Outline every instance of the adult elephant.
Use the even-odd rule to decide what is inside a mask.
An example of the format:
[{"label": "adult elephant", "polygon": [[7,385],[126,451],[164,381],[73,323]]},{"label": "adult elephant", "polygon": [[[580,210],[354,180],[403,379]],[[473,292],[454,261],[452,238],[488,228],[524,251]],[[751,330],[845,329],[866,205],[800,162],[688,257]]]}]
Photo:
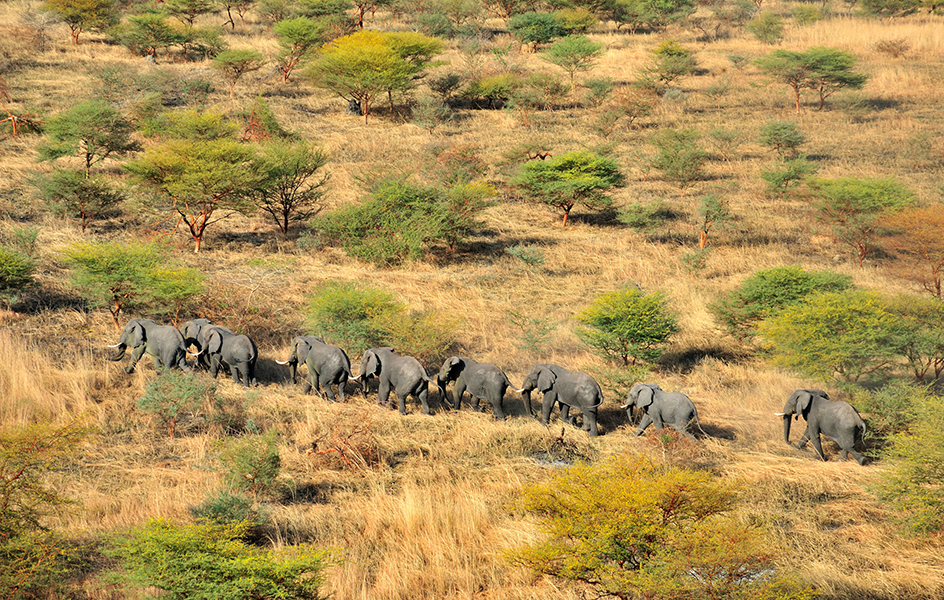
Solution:
[{"label": "adult elephant", "polygon": [[302,392],[309,393],[313,388],[320,393],[322,386],[328,400],[334,402],[336,398],[331,386],[337,385],[339,399],[343,402],[345,398],[345,383],[352,378],[350,361],[344,350],[337,346],[328,344],[321,338],[316,336],[296,336],[292,342],[290,357],[286,362],[276,361],[277,363],[290,366],[292,379],[294,383],[298,364],[306,364],[309,372]]},{"label": "adult elephant", "polygon": [[695,439],[687,430],[688,426],[693,420],[702,432],[695,406],[688,396],[679,392],[664,392],[659,385],[639,383],[633,386],[627,396],[626,404],[620,407],[627,410],[627,415],[632,421],[632,412],[635,407],[643,410],[644,414],[637,430],[633,435],[638,436],[642,434],[650,424],[654,424],[657,430],[662,430],[667,423],[682,434],[692,439]]},{"label": "adult elephant", "polygon": [[366,350],[362,357],[360,374],[353,380],[359,379],[365,384],[368,377],[377,377],[379,381],[378,394],[378,404],[387,405],[391,389],[397,395],[400,414],[406,414],[406,398],[411,394],[421,402],[423,414],[430,415],[428,400],[428,385],[430,380],[423,366],[414,357],[398,355],[392,347],[380,347]]},{"label": "adult elephant", "polygon": [[501,369],[494,364],[486,363],[479,363],[469,358],[454,356],[445,360],[437,376],[437,384],[444,400],[446,396],[448,383],[455,381],[452,406],[456,410],[460,410],[464,394],[467,390],[471,397],[471,404],[474,411],[481,412],[480,399],[485,399],[493,406],[493,418],[500,421],[506,417],[503,411],[503,400],[505,392],[511,385],[508,379]]},{"label": "adult elephant", "polygon": [[814,447],[821,460],[827,461],[821,445],[820,434],[825,435],[837,443],[842,451],[839,460],[845,460],[850,453],[860,465],[864,464],[866,458],[854,450],[857,429],[861,429],[863,437],[866,431],[866,424],[851,405],[842,401],[831,401],[826,391],[814,389],[798,389],[791,394],[784,407],[783,412],[774,414],[783,417],[784,439],[786,443],[790,444],[791,417],[795,415],[798,420],[801,415],[807,422],[807,428],[795,447],[802,449],[808,441],[812,441]]},{"label": "adult elephant", "polygon": [[581,411],[583,415],[583,429],[591,436],[598,436],[597,417],[598,408],[603,402],[602,390],[598,384],[590,375],[580,372],[573,372],[554,364],[537,364],[525,378],[522,388],[516,391],[521,393],[529,414],[535,416],[531,403],[531,393],[535,388],[543,393],[541,421],[547,426],[551,411],[556,401],[560,404],[560,418],[571,425],[576,425],[576,418],[570,414],[571,407]]},{"label": "adult elephant", "polygon": [[212,330],[217,329],[227,334],[235,335],[235,332],[228,328],[221,325],[215,325],[209,319],[201,318],[185,322],[181,328],[187,347],[194,346],[198,349],[199,353],[197,359],[196,365],[208,371],[211,369],[211,359],[209,353],[201,352],[206,348],[208,336]]},{"label": "adult elephant", "polygon": [[121,334],[118,343],[109,347],[118,349],[117,354],[108,360],[119,361],[123,358],[127,348],[132,347],[132,356],[131,361],[124,371],[129,374],[133,372],[137,363],[146,351],[151,357],[158,372],[165,368],[171,369],[175,368],[187,371],[191,370],[186,361],[186,347],[183,336],[175,327],[168,325],[162,325],[150,319],[131,319],[126,325]]},{"label": "adult elephant", "polygon": [[246,387],[258,385],[254,372],[255,366],[258,356],[257,348],[253,341],[246,335],[229,333],[222,328],[213,327],[209,329],[205,339],[205,344],[200,354],[207,353],[210,363],[210,375],[215,378],[220,370],[224,365],[228,367],[234,382],[241,383]]}]

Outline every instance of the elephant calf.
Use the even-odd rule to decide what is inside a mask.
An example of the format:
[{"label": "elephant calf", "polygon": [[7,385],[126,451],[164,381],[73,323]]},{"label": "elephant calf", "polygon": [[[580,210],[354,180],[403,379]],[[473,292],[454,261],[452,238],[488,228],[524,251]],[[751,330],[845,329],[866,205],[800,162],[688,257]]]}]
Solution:
[{"label": "elephant calf", "polygon": [[628,395],[626,404],[620,407],[627,410],[627,415],[632,421],[632,411],[634,407],[644,410],[644,414],[637,431],[632,435],[637,436],[642,434],[650,424],[654,424],[657,430],[662,430],[666,423],[690,439],[695,439],[687,430],[689,424],[694,420],[700,431],[704,432],[701,428],[696,409],[694,404],[688,396],[679,392],[665,392],[656,384],[644,384],[640,383],[633,386]]},{"label": "elephant calf", "polygon": [[561,419],[571,425],[577,424],[574,416],[570,414],[570,408],[576,408],[582,412],[584,421],[582,428],[592,437],[598,436],[597,416],[598,410],[603,401],[602,391],[598,384],[590,375],[580,372],[574,372],[553,364],[537,364],[526,377],[521,389],[516,391],[522,395],[528,414],[535,415],[531,402],[531,393],[535,388],[543,392],[541,422],[547,426],[554,403],[559,403]]},{"label": "elephant calf", "polygon": [[487,399],[493,408],[493,416],[497,421],[506,418],[503,409],[503,400],[505,392],[511,385],[506,376],[500,368],[493,364],[487,363],[480,363],[468,358],[454,356],[447,359],[443,364],[437,378],[437,384],[445,404],[447,386],[450,382],[455,381],[452,406],[456,410],[460,409],[464,393],[468,391],[472,399],[471,403],[474,410],[478,412],[482,410],[479,405],[480,399]]},{"label": "elephant calf", "polygon": [[826,391],[814,389],[799,389],[792,393],[784,407],[783,412],[774,414],[783,417],[784,439],[788,445],[791,427],[791,417],[799,418],[800,414],[807,422],[807,428],[795,447],[801,449],[811,440],[819,457],[823,460],[827,460],[822,448],[820,434],[825,435],[837,443],[841,449],[840,460],[846,460],[850,453],[861,466],[865,463],[865,457],[854,450],[857,429],[861,429],[862,435],[866,434],[866,425],[852,406],[846,402],[830,400]]}]

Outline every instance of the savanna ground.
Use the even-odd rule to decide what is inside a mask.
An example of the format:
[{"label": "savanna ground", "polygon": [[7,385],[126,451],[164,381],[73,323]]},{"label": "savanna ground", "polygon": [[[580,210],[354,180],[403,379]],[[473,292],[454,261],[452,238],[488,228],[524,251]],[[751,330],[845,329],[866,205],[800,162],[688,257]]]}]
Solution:
[{"label": "savanna ground", "polygon": [[[658,461],[710,470],[744,489],[743,513],[768,525],[783,548],[780,564],[830,598],[939,598],[944,596],[944,558],[939,539],[907,536],[871,489],[884,464],[823,463],[782,443],[781,420],[773,415],[793,389],[821,385],[771,367],[722,333],[706,305],[756,270],[786,264],[845,272],[862,288],[912,292],[907,284],[888,275],[880,259],[861,266],[814,223],[807,202],[768,198],[758,174],[775,156],[755,142],[760,126],[772,119],[793,119],[809,139],[803,151],[820,164],[820,176],[898,177],[928,203],[940,202],[944,21],[935,17],[867,21],[836,5],[832,17],[803,27],[790,23],[780,47],[799,50],[821,44],[852,50],[870,79],[862,91],[837,94],[822,112],[809,103],[796,115],[788,86],[768,83],[749,62],[737,69],[728,56],[758,57],[773,49],[740,32],[709,44],[681,25],[660,34],[626,34],[601,25],[590,35],[608,49],[590,75],[629,83],[660,40],[674,37],[695,52],[703,73],[680,80],[680,93],[661,100],[653,113],[603,139],[593,127],[594,111],[581,106],[575,91],[572,107],[524,115],[504,110],[459,110],[457,119],[429,133],[381,107],[369,122],[342,113],[346,103],[297,79],[288,84],[265,69],[239,82],[232,100],[221,78],[209,102],[221,112],[247,107],[258,94],[265,95],[282,125],[331,152],[329,207],[353,201],[364,192],[358,177],[373,171],[409,172],[428,162],[434,145],[471,146],[490,165],[487,178],[500,183],[504,153],[529,138],[545,142],[554,154],[611,143],[628,181],[614,196],[617,206],[663,199],[678,216],[661,231],[640,234],[608,218],[576,211],[566,229],[547,208],[503,197],[485,212],[483,228],[455,251],[398,269],[380,269],[349,259],[338,248],[299,248],[295,232],[284,238],[262,217],[232,217],[209,229],[201,254],[191,254],[189,239],[173,238],[182,260],[211,277],[206,307],[216,321],[253,335],[260,348],[259,387],[248,391],[220,377],[220,395],[260,428],[280,431],[283,471],[293,493],[271,507],[269,534],[276,546],[308,541],[336,553],[324,587],[335,598],[582,598],[589,591],[512,569],[502,552],[537,536],[536,527],[515,508],[521,485],[546,477],[559,461],[594,460],[614,454],[643,453]],[[306,293],[323,280],[365,281],[390,291],[417,310],[433,309],[459,321],[460,354],[501,365],[516,385],[535,361],[592,371],[602,365],[573,335],[571,317],[594,296],[628,283],[667,293],[681,327],[661,365],[645,379],[692,396],[709,437],[694,443],[649,432],[638,439],[611,392],[599,418],[605,434],[594,440],[554,421],[548,429],[524,416],[520,401],[510,393],[505,402],[514,416],[502,423],[470,410],[422,416],[414,403],[404,418],[354,394],[343,406],[302,395],[273,360],[285,358],[291,337],[302,330]],[[104,356],[117,335],[106,312],[84,310],[57,252],[82,236],[77,225],[43,213],[25,180],[36,164],[37,135],[0,139],[0,208],[4,233],[29,222],[40,226],[38,290],[22,311],[0,314],[0,421],[5,426],[84,419],[98,431],[78,458],[49,475],[77,504],[56,527],[86,536],[116,531],[156,517],[181,519],[219,483],[215,442],[224,435],[218,424],[183,423],[175,440],[134,408],[153,372],[147,361],[130,377]],[[4,52],[29,56],[6,76],[12,102],[53,114],[94,93],[91,68],[121,62],[141,72],[157,68],[219,77],[206,64],[159,61],[156,67],[91,34],[75,47],[61,25],[44,53],[33,50],[13,31],[28,9],[24,2],[0,3]],[[726,158],[714,151],[702,181],[683,191],[644,166],[654,152],[647,139],[660,128],[736,129],[743,143]],[[697,247],[696,210],[701,194],[719,184],[729,184],[733,224],[710,233],[708,264],[693,275],[679,259]],[[522,351],[508,309],[547,319],[557,327],[539,352]],[[123,217],[93,226],[89,236],[126,240],[152,233],[129,204]],[[250,14],[246,24],[227,36],[230,45],[275,53],[272,32]],[[916,167],[907,150],[920,133],[935,141],[931,157]],[[101,582],[93,571],[83,586],[91,599],[128,597]],[[518,244],[533,244],[543,251],[543,264],[527,264],[504,251]],[[905,57],[893,57],[875,50],[876,41],[900,38],[911,44]],[[311,450],[316,439],[351,448],[347,461]],[[554,72],[539,56],[513,51],[511,59],[532,70]],[[460,53],[450,44],[439,70],[462,70]],[[788,15],[792,2],[763,6]],[[396,25],[378,12],[376,26]],[[510,42],[501,32],[493,43]]]}]

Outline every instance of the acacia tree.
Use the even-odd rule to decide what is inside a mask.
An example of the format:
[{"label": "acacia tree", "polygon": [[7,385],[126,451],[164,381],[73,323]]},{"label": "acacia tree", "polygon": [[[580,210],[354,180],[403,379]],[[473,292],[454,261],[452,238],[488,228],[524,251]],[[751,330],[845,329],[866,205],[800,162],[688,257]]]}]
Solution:
[{"label": "acacia tree", "polygon": [[293,19],[281,21],[274,25],[273,30],[282,49],[277,59],[278,65],[283,77],[283,82],[287,82],[292,71],[300,62],[315,51],[325,40],[325,29],[324,24],[306,17],[299,17]]},{"label": "acacia tree", "polygon": [[571,90],[574,86],[574,80],[576,72],[585,72],[590,70],[596,61],[604,52],[604,44],[594,42],[585,36],[568,36],[559,40],[542,52],[542,58],[560,67],[566,71],[570,78]]},{"label": "acacia tree", "polygon": [[307,220],[320,210],[318,202],[324,195],[324,189],[329,178],[329,173],[319,173],[328,161],[328,154],[317,147],[302,143],[287,145],[281,142],[274,142],[264,145],[256,161],[256,168],[259,174],[258,185],[251,190],[251,196],[261,209],[271,216],[283,234],[287,232],[291,220]]},{"label": "acacia tree", "polygon": [[51,141],[39,146],[40,155],[42,160],[52,160],[71,155],[77,155],[83,160],[86,177],[90,176],[92,166],[112,156],[120,156],[138,150],[140,146],[131,137],[134,130],[131,122],[123,117],[114,107],[103,101],[83,101],[69,109],[58,114],[47,122],[45,129]]},{"label": "acacia tree", "polygon": [[81,171],[56,168],[51,174],[37,176],[33,181],[41,198],[49,202],[54,212],[79,219],[82,231],[84,234],[92,219],[102,215],[118,204],[124,199],[124,195],[113,187],[107,179],[99,175],[87,175]]},{"label": "acacia tree", "polygon": [[443,49],[442,41],[411,32],[386,32],[363,30],[335,40],[321,49],[320,55],[307,72],[316,85],[336,93],[343,98],[357,102],[367,124],[371,103],[378,95],[386,92],[391,100],[394,91],[405,91],[409,89],[414,79],[431,61],[433,56]]},{"label": "acacia tree", "polygon": [[45,0],[44,5],[45,9],[58,15],[70,28],[70,34],[74,45],[78,45],[80,33],[87,30],[104,30],[118,22],[118,16],[113,0]]},{"label": "acacia tree", "polygon": [[823,109],[826,98],[838,90],[847,88],[860,89],[868,79],[865,74],[852,71],[856,60],[852,53],[835,48],[821,47],[813,47],[803,51],[791,51],[779,49],[755,61],[756,65],[772,79],[788,85],[794,90],[796,112],[800,111],[800,93],[802,89],[813,89],[820,95],[819,109]]},{"label": "acacia tree", "polygon": [[212,63],[213,67],[222,72],[226,78],[230,81],[230,97],[233,98],[234,88],[239,79],[246,73],[258,70],[265,64],[265,59],[263,55],[253,50],[241,49],[227,50],[220,53],[213,59]]},{"label": "acacia tree", "polygon": [[939,204],[918,208],[914,208],[890,215],[882,219],[882,223],[889,231],[888,237],[883,238],[883,244],[900,259],[889,267],[894,275],[918,283],[928,292],[940,300],[944,300],[944,288],[942,281],[944,274],[944,206]]},{"label": "acacia tree", "polygon": [[624,178],[615,160],[586,151],[575,151],[567,154],[539,161],[530,161],[524,164],[519,175],[513,180],[513,184],[519,187],[530,195],[535,201],[552,206],[563,212],[562,226],[566,226],[570,211],[579,203],[596,210],[608,208],[613,202],[604,192],[624,184]]},{"label": "acacia tree", "polygon": [[[194,241],[194,252],[199,252],[205,231],[208,226],[235,212],[248,213],[253,207],[247,192],[257,184],[259,178],[252,167],[253,149],[232,139],[220,138],[205,140],[173,139],[147,149],[143,156],[125,166],[144,188],[155,193],[158,198],[169,201],[171,210],[175,213],[178,227],[181,222],[187,226]],[[224,212],[224,216],[217,216],[217,212]]]},{"label": "acacia tree", "polygon": [[915,197],[907,187],[893,179],[870,179],[840,178],[831,180],[818,179],[807,182],[813,194],[813,205],[819,220],[829,226],[834,239],[852,248],[861,267],[864,260],[874,249],[873,240],[880,232],[883,217],[893,214],[914,203]]}]

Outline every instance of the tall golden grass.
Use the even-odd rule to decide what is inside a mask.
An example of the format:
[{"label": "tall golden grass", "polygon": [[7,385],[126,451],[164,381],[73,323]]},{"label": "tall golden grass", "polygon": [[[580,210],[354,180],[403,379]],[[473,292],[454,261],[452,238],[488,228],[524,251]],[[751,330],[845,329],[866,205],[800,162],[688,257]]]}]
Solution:
[{"label": "tall golden grass", "polygon": [[[632,37],[603,27],[593,33],[608,49],[590,75],[629,84],[661,39],[675,37],[692,49],[709,74],[681,80],[681,96],[664,102],[649,116],[605,139],[592,127],[593,112],[579,107],[538,113],[528,125],[508,111],[471,110],[431,134],[381,110],[366,126],[359,117],[341,115],[344,103],[297,80],[285,87],[262,72],[239,82],[232,102],[225,84],[208,66],[160,61],[157,67],[179,74],[199,73],[217,84],[209,108],[229,113],[264,92],[281,124],[332,152],[329,208],[357,200],[364,192],[362,177],[375,171],[412,172],[426,161],[432,144],[472,145],[489,166],[486,178],[498,182],[501,157],[526,138],[546,138],[553,153],[608,144],[628,174],[629,184],[613,194],[617,205],[663,199],[681,216],[656,232],[638,232],[578,215],[565,229],[553,213],[532,205],[502,200],[486,211],[471,250],[389,271],[353,260],[334,249],[301,251],[260,218],[230,218],[210,228],[202,255],[180,254],[229,295],[250,331],[262,310],[280,333],[302,329],[302,305],[312,286],[326,279],[365,281],[393,292],[415,310],[434,309],[460,321],[461,353],[503,366],[515,385],[538,360],[589,370],[600,361],[574,338],[571,317],[596,294],[629,283],[666,292],[682,328],[669,351],[701,357],[652,372],[650,380],[691,395],[712,438],[693,444],[649,433],[636,439],[617,398],[607,397],[601,416],[605,436],[590,440],[581,432],[553,423],[548,429],[525,417],[520,398],[505,398],[511,418],[501,424],[470,410],[424,417],[412,403],[405,418],[355,394],[344,405],[330,405],[278,380],[285,376],[270,359],[286,357],[290,335],[261,344],[263,385],[248,392],[220,377],[219,394],[243,407],[257,428],[279,430],[286,498],[270,505],[269,538],[276,545],[310,542],[335,552],[325,589],[339,600],[431,598],[577,599],[591,592],[514,570],[501,558],[504,551],[541,534],[515,507],[517,490],[557,469],[554,456],[587,460],[619,453],[644,453],[657,460],[709,469],[745,489],[744,515],[768,525],[782,547],[782,568],[815,585],[828,599],[937,598],[944,596],[944,562],[939,539],[906,537],[870,488],[885,465],[826,464],[785,445],[776,412],[793,389],[820,384],[770,368],[720,332],[707,305],[756,270],[786,263],[841,271],[866,288],[906,291],[873,262],[861,269],[813,223],[803,199],[768,199],[758,174],[776,159],[756,141],[758,129],[771,119],[793,119],[809,138],[802,151],[818,159],[822,176],[896,176],[908,182],[924,202],[939,202],[940,160],[917,170],[899,154],[916,133],[944,134],[938,106],[944,31],[939,17],[880,21],[845,15],[789,30],[780,48],[837,45],[853,51],[871,77],[861,97],[878,101],[861,116],[842,106],[839,94],[822,113],[807,105],[796,115],[787,86],[765,82],[750,63],[738,70],[729,56],[757,57],[773,49],[741,33],[709,45],[684,28]],[[106,316],[66,308],[0,315],[0,427],[83,419],[99,430],[77,460],[56,474],[64,492],[78,500],[79,509],[61,516],[60,528],[104,535],[155,517],[182,519],[221,484],[217,445],[224,434],[217,428],[193,426],[174,440],[133,405],[154,373],[146,357],[133,376],[104,359],[115,332]],[[118,62],[142,71],[151,67],[93,36],[74,49],[60,27],[48,53],[40,54],[18,37],[0,36],[0,53],[33,62],[7,76],[13,107],[35,106],[51,114],[95,93],[89,67]],[[57,250],[80,236],[73,224],[38,210],[26,181],[40,137],[0,139],[0,191],[0,210],[41,225],[39,281],[43,289],[73,295],[57,262]],[[741,146],[728,161],[715,156],[706,168],[707,180],[683,192],[644,167],[652,131],[664,127],[727,128],[741,133]],[[702,273],[689,274],[678,259],[694,248],[696,211],[701,194],[716,185],[734,182],[729,195],[735,222],[711,232],[708,263]],[[556,324],[547,346],[532,354],[523,351],[507,310],[526,311]],[[255,18],[228,38],[234,46],[274,53],[275,41]],[[259,263],[282,272],[277,285],[261,288],[250,300],[243,281]],[[528,266],[503,250],[518,243],[538,245],[545,263]],[[906,38],[912,47],[906,58],[891,58],[873,49],[876,40]],[[25,4],[0,3],[0,34],[20,22]],[[350,438],[348,463],[326,450],[360,426],[369,432]],[[520,54],[514,62],[533,70],[556,72],[535,54]],[[259,247],[221,235],[246,231],[271,238]],[[452,44],[439,71],[461,71],[458,48]],[[703,92],[724,77],[731,89],[712,99]],[[794,3],[780,2],[773,7],[786,13]],[[104,595],[89,583],[88,598]]]}]

